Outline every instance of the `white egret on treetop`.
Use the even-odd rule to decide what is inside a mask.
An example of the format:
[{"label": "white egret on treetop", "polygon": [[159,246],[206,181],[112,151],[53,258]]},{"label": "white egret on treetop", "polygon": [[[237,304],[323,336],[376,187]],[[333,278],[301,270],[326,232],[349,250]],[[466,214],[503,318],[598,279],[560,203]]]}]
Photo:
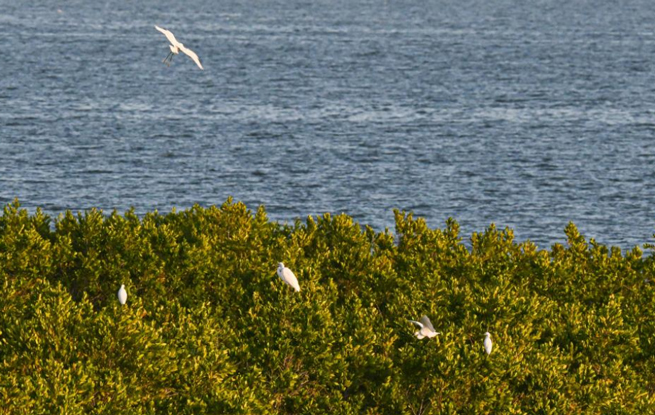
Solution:
[{"label": "white egret on treetop", "polygon": [[484,335],[485,335],[484,344],[484,348],[487,355],[488,355],[491,353],[493,345],[492,346],[492,341],[490,337],[490,333],[489,332],[485,332]]},{"label": "white egret on treetop", "polygon": [[436,332],[431,322],[427,316],[423,315],[420,319],[420,321],[408,320],[416,325],[419,329],[419,331],[415,332],[415,336],[419,339],[423,339],[425,337],[431,338],[437,335],[442,333]]},{"label": "white egret on treetop", "polygon": [[126,303],[127,297],[127,293],[124,285],[121,285],[120,289],[119,289],[117,294],[118,298],[120,304],[123,305]]},{"label": "white egret on treetop", "polygon": [[283,263],[279,263],[277,271],[277,275],[286,283],[295,289],[296,292],[299,292],[300,290],[299,284],[297,279],[293,272],[289,268],[285,267]]}]

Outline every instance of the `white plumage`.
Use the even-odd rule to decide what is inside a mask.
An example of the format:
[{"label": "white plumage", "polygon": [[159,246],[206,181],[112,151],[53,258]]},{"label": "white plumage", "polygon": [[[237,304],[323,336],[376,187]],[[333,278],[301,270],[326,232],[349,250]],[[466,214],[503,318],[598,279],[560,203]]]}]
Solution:
[{"label": "white plumage", "polygon": [[485,332],[484,347],[486,354],[488,355],[491,353],[493,345],[490,337],[490,333],[489,332]]},{"label": "white plumage", "polygon": [[196,53],[189,49],[185,47],[182,43],[178,42],[173,34],[169,31],[165,29],[159,27],[155,25],[155,28],[159,31],[164,34],[171,44],[169,47],[171,51],[163,61],[165,63],[169,66],[172,60],[173,56],[179,54],[180,50],[181,51],[191,58],[200,68],[200,69],[204,69]]},{"label": "white plumage", "polygon": [[279,263],[277,271],[277,275],[286,283],[290,286],[295,289],[296,292],[299,292],[300,290],[299,284],[297,279],[293,272],[289,268],[285,267],[283,263]]},{"label": "white plumage", "polygon": [[127,293],[124,285],[121,285],[120,289],[118,291],[117,296],[120,304],[123,305],[126,303],[127,297]]},{"label": "white plumage", "polygon": [[418,339],[422,339],[425,337],[431,338],[442,333],[436,332],[431,322],[427,316],[423,315],[420,319],[420,321],[408,320],[416,325],[420,329],[414,333]]}]

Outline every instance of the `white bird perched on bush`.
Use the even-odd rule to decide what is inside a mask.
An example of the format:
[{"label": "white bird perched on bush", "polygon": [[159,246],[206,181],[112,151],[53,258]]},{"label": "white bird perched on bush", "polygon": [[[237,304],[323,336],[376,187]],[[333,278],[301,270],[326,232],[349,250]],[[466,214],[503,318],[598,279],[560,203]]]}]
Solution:
[{"label": "white bird perched on bush", "polygon": [[418,339],[422,339],[425,337],[431,338],[442,333],[436,332],[431,322],[427,316],[423,315],[420,319],[420,321],[408,320],[416,325],[420,329],[414,333]]},{"label": "white bird perched on bush", "polygon": [[127,293],[124,285],[121,285],[120,289],[118,291],[117,296],[120,304],[123,305],[126,303],[127,297]]},{"label": "white bird perched on bush", "polygon": [[173,56],[179,54],[179,51],[181,51],[187,55],[199,66],[201,70],[204,69],[196,53],[189,49],[185,47],[182,43],[178,42],[173,34],[169,31],[165,29],[159,27],[155,25],[155,28],[159,31],[164,34],[171,44],[169,46],[171,51],[163,61],[169,67],[172,60]]},{"label": "white bird perched on bush", "polygon": [[295,289],[296,292],[299,292],[300,290],[299,284],[297,279],[293,272],[289,268],[285,267],[283,263],[278,264],[277,274],[283,281]]},{"label": "white bird perched on bush", "polygon": [[489,332],[485,332],[484,335],[485,335],[484,344],[484,348],[487,355],[488,355],[491,353],[493,345],[490,337],[490,333]]}]

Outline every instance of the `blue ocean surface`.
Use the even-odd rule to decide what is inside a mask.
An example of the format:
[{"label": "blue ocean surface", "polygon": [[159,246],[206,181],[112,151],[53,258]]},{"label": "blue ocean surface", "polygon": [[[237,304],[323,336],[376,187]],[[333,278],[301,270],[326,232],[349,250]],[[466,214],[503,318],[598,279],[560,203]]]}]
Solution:
[{"label": "blue ocean surface", "polygon": [[[327,212],[346,213],[378,230],[393,228],[393,208],[405,209],[426,219],[430,227],[443,227],[448,216],[460,221],[464,238],[491,225],[512,227],[518,240],[531,240],[543,248],[565,240],[563,229],[572,220],[586,237],[627,249],[653,240],[655,229],[655,1],[438,0],[260,0],[28,1],[0,0],[0,38],[4,47],[0,65],[0,204],[17,199],[32,212],[37,206],[52,214],[96,208],[121,211],[134,207],[137,213],[222,204],[229,195],[253,208],[263,203],[272,219],[286,221]],[[154,28],[155,24],[170,30],[203,61],[204,72],[184,55],[175,56],[170,68],[162,63],[169,50],[165,37]]]}]

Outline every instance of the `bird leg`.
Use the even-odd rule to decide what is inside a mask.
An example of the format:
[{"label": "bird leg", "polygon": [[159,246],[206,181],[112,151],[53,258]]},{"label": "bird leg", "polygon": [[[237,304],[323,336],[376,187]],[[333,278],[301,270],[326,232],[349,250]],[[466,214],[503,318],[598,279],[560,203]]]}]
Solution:
[{"label": "bird leg", "polygon": [[169,56],[172,60],[172,54],[173,56],[172,52],[169,52],[169,53],[166,58],[161,62],[165,63],[168,66],[170,66],[170,63]]}]

